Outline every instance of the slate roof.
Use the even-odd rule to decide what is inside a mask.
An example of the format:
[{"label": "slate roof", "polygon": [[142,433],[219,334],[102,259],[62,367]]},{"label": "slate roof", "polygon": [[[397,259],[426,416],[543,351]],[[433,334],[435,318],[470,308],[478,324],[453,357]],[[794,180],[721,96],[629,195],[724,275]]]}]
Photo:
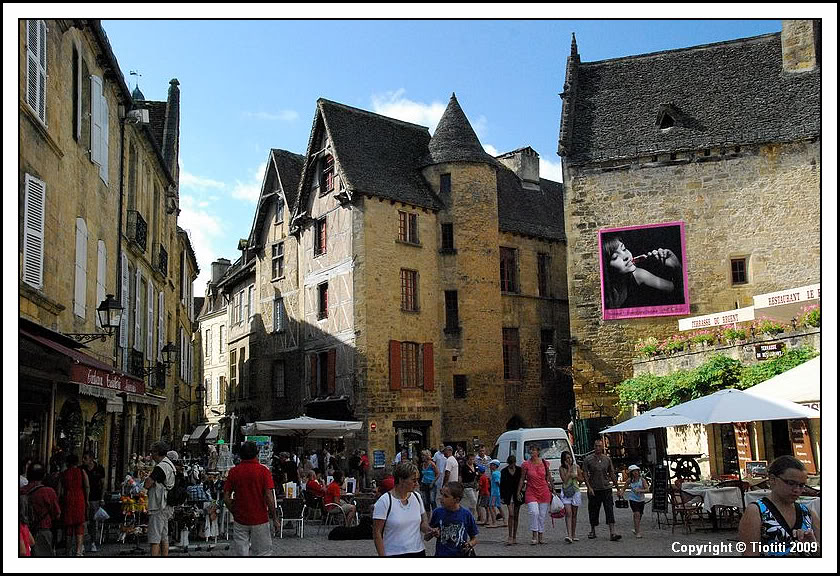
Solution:
[{"label": "slate roof", "polygon": [[331,141],[338,169],[350,194],[362,193],[437,210],[442,206],[421,175],[418,163],[427,152],[430,138],[428,128],[394,119],[320,98],[317,103]]},{"label": "slate roof", "polygon": [[[267,167],[267,174],[276,170],[280,182],[281,190],[287,199],[290,212],[294,207],[298,192],[299,184],[305,161],[303,156],[281,149],[271,149],[270,156],[271,161]],[[272,209],[279,193],[274,189],[263,189],[257,205],[257,209],[249,238],[249,246],[254,249],[260,240],[262,233],[263,227],[267,222],[267,215]]]},{"label": "slate roof", "polygon": [[[566,81],[563,120],[560,141],[561,152],[570,164],[634,157],[663,151],[694,150],[725,145],[796,140],[820,135],[820,70],[802,73],[783,73],[782,67],[781,34],[777,33],[683,49],[575,65],[576,49],[573,43]],[[661,130],[656,126],[657,116],[668,105],[681,116],[672,128]]]},{"label": "slate roof", "polygon": [[164,102],[145,100],[139,100],[135,102],[135,108],[145,108],[149,110],[149,122],[148,127],[159,149],[163,151],[163,137],[167,108],[167,102],[163,101]]},{"label": "slate roof", "polygon": [[422,164],[426,165],[454,162],[478,162],[496,165],[496,160],[485,151],[453,93],[445,111],[441,118],[429,143],[429,153]]},{"label": "slate roof", "polygon": [[497,174],[498,212],[500,231],[530,236],[534,236],[551,240],[565,241],[563,199],[563,184],[540,178],[540,191],[523,189],[519,178],[513,171],[499,163]]}]

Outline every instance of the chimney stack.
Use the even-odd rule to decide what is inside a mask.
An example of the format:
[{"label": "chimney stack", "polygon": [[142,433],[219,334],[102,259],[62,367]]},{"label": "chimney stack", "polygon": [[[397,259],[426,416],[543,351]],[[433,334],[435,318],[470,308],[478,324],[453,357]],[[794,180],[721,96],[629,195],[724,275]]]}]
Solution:
[{"label": "chimney stack", "polygon": [[522,181],[524,189],[540,191],[539,158],[538,153],[530,147],[526,147],[501,155],[497,159],[514,172]]},{"label": "chimney stack", "polygon": [[782,24],[781,40],[782,46],[782,65],[783,71],[792,73],[807,72],[816,69],[820,62],[820,52],[821,34],[819,22],[811,20],[784,20]]},{"label": "chimney stack", "polygon": [[220,258],[211,264],[211,284],[217,284],[219,280],[227,271],[231,266],[230,260],[224,258]]},{"label": "chimney stack", "polygon": [[170,82],[168,94],[163,136],[163,155],[170,172],[175,182],[178,182],[179,123],[180,123],[180,97],[179,82],[175,77]]}]

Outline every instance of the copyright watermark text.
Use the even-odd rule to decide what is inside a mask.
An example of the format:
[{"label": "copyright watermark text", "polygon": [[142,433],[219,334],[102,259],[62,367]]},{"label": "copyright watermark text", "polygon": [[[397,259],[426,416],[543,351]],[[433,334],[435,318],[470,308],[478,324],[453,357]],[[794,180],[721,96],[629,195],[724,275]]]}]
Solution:
[{"label": "copyright watermark text", "polygon": [[708,555],[715,556],[736,554],[742,554],[746,549],[746,545],[742,542],[711,542],[697,544],[686,544],[678,542],[673,542],[671,548],[672,552],[689,556],[699,556]]}]

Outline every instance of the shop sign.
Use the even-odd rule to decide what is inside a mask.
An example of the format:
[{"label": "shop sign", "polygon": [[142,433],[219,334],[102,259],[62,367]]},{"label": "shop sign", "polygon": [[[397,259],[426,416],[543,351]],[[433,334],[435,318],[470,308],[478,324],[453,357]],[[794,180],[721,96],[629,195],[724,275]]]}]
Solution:
[{"label": "shop sign", "polygon": [[735,324],[750,321],[755,319],[754,309],[751,305],[750,307],[742,308],[714,314],[683,319],[678,321],[679,330],[682,331],[706,328],[712,328]]},{"label": "shop sign", "polygon": [[777,342],[773,343],[755,345],[755,356],[757,360],[765,360],[769,358],[778,357],[783,355],[786,347],[786,344],[782,342]]},{"label": "shop sign", "polygon": [[806,473],[813,474],[817,473],[813,457],[807,421],[803,420],[790,420],[789,423],[790,438],[794,457],[798,459],[804,465]]},{"label": "shop sign", "polygon": [[756,295],[753,300],[754,306],[757,309],[765,308],[794,303],[798,303],[821,298],[821,294],[820,283],[807,286],[760,295]]},{"label": "shop sign", "polygon": [[84,384],[103,388],[120,392],[126,392],[141,395],[145,393],[145,386],[144,381],[129,377],[123,374],[111,373],[105,371],[80,364],[71,365],[70,381],[79,384]]},{"label": "shop sign", "polygon": [[739,462],[739,467],[744,471],[748,462],[753,460],[750,442],[750,436],[748,423],[733,423],[738,458]]}]

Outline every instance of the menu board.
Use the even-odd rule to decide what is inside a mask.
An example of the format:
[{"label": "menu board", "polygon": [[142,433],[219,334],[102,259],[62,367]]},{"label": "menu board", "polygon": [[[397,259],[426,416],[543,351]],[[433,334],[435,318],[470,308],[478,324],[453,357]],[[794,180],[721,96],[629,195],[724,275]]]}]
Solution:
[{"label": "menu board", "polygon": [[806,472],[810,474],[815,474],[816,470],[806,420],[789,420],[790,437],[794,456],[803,463]]},{"label": "menu board", "polygon": [[374,450],[373,453],[374,460],[373,467],[374,469],[385,468],[385,450]]},{"label": "menu board", "polygon": [[749,428],[747,423],[743,422],[733,423],[738,459],[739,467],[741,470],[745,470],[748,462],[753,460],[750,439]]},{"label": "menu board", "polygon": [[669,471],[665,466],[660,464],[654,468],[653,483],[653,491],[652,510],[655,512],[668,512],[668,487]]}]

